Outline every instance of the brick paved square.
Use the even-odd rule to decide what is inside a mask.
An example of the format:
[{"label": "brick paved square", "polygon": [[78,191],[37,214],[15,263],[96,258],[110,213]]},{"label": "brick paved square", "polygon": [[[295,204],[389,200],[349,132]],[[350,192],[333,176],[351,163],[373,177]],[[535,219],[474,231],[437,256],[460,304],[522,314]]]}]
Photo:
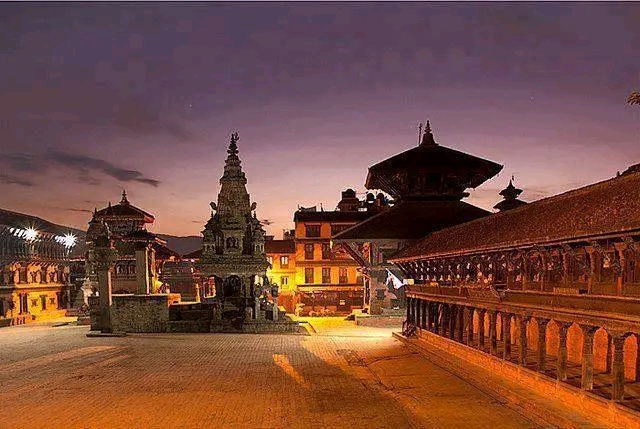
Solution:
[{"label": "brick paved square", "polygon": [[[85,338],[87,327],[23,327],[7,328],[0,331],[0,395],[2,399],[1,428],[274,428],[420,428],[517,428],[536,427],[530,421],[453,375],[434,365],[390,336],[390,330],[360,328],[333,322],[324,327],[319,322],[314,336],[276,335],[191,334],[160,334],[132,335],[122,338]],[[406,374],[411,367],[413,375]]]}]

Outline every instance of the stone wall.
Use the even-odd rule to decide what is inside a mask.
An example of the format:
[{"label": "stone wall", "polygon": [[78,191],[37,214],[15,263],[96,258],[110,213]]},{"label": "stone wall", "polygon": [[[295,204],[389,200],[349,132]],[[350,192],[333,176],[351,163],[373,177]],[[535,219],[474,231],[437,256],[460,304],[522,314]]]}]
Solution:
[{"label": "stone wall", "polygon": [[[448,359],[442,362],[438,361],[436,356],[430,357],[438,364],[459,375],[466,380],[482,386],[486,389],[496,392],[510,402],[517,404],[518,400],[509,399],[517,395],[517,392],[507,390],[503,384],[490,384],[487,379],[478,375],[487,371],[523,385],[530,389],[571,406],[585,410],[594,415],[601,420],[612,422],[612,426],[623,427],[636,427],[640,413],[610,401],[604,399],[594,394],[556,380],[534,371],[483,352],[424,330],[419,330],[418,335],[426,350],[433,347],[442,350],[462,360],[462,364],[457,364],[455,359]],[[545,420],[550,421],[549,418],[554,416],[546,416]],[[403,340],[397,333],[393,335]]]},{"label": "stone wall", "polygon": [[169,305],[180,301],[180,294],[155,294],[151,295],[114,295],[112,301],[111,314],[112,332],[125,332],[150,333],[167,332],[169,319]]}]

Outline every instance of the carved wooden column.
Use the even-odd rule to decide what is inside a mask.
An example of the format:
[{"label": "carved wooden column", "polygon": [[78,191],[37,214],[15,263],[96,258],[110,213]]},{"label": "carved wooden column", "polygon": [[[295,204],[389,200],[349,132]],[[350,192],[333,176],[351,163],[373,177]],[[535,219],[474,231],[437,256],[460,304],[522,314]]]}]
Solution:
[{"label": "carved wooden column", "polygon": [[456,318],[457,306],[452,304],[450,305],[449,306],[448,325],[449,333],[448,331],[449,337],[449,339],[454,340],[455,338],[455,326]]},{"label": "carved wooden column", "polygon": [[444,337],[446,336],[447,317],[448,311],[448,305],[441,302],[440,307],[440,317],[438,329],[440,335]]},{"label": "carved wooden column", "polygon": [[600,251],[600,246],[596,243],[592,243],[592,245],[585,248],[586,251],[589,255],[589,261],[590,265],[589,267],[588,292],[590,295],[593,291],[593,283],[596,283],[600,281],[600,266],[601,262]]},{"label": "carved wooden column", "polygon": [[563,278],[562,282],[565,287],[568,287],[571,282],[571,261],[573,256],[572,249],[570,246],[566,244],[562,246],[562,254]]},{"label": "carved wooden column", "polygon": [[472,307],[467,307],[468,320],[467,329],[467,333],[466,344],[471,347],[473,347],[474,333],[473,322],[474,310],[476,310]]},{"label": "carved wooden column", "polygon": [[417,328],[418,327],[420,326],[421,314],[421,310],[422,304],[420,299],[416,299],[415,302],[415,313],[414,324]]},{"label": "carved wooden column", "polygon": [[484,323],[486,310],[484,309],[479,309],[477,310],[478,314],[478,349],[483,350],[485,346],[485,327]]},{"label": "carved wooden column", "polygon": [[497,341],[496,334],[497,316],[497,312],[493,310],[489,310],[489,332],[490,350],[490,354],[493,355],[497,354]]},{"label": "carved wooden column", "polygon": [[433,303],[427,300],[426,305],[426,318],[425,322],[426,324],[426,328],[428,331],[432,331],[433,315]]},{"label": "carved wooden column", "polygon": [[556,323],[558,326],[559,331],[558,335],[559,337],[557,359],[557,379],[560,381],[566,381],[567,377],[567,363],[568,359],[567,344],[567,338],[568,330],[572,323],[570,322],[563,322],[557,321]]},{"label": "carved wooden column", "polygon": [[612,392],[612,400],[617,401],[622,401],[624,398],[625,374],[624,359],[623,351],[626,335],[619,333],[612,333],[611,337],[613,345],[613,354],[612,371],[611,369],[613,387]]},{"label": "carved wooden column", "polygon": [[536,318],[538,331],[537,358],[538,371],[541,372],[546,369],[546,329],[550,319]]},{"label": "carved wooden column", "polygon": [[407,319],[406,317],[407,323],[411,323],[411,297],[407,297]]},{"label": "carved wooden column", "polygon": [[462,343],[464,342],[464,319],[465,307],[463,306],[458,306],[458,331],[457,333],[458,341]]},{"label": "carved wooden column", "polygon": [[527,325],[531,317],[527,316],[520,315],[518,318],[519,326],[519,362],[521,366],[526,366],[527,360],[527,349],[528,345],[527,338]]},{"label": "carved wooden column", "polygon": [[503,360],[510,360],[511,350],[511,320],[512,314],[506,313],[502,313],[502,329],[503,335],[502,333],[503,347]]},{"label": "carved wooden column", "polygon": [[626,251],[628,247],[627,242],[621,242],[616,244],[615,242],[614,247],[619,257],[620,268],[619,271],[619,275],[616,279],[617,285],[616,293],[619,297],[623,295],[623,285],[626,281],[627,277],[627,270]]},{"label": "carved wooden column", "polygon": [[598,327],[590,325],[579,325],[582,331],[583,337],[582,362],[582,374],[581,387],[585,390],[591,390],[593,386],[594,354],[593,353],[594,335],[598,328]]}]

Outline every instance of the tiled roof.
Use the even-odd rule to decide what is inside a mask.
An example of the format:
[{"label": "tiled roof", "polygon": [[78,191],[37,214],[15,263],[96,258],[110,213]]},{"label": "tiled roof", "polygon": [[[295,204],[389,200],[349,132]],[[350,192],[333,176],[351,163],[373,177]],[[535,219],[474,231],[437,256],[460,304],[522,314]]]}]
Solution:
[{"label": "tiled roof", "polygon": [[79,229],[58,225],[35,216],[6,210],[0,209],[0,234],[6,233],[10,233],[10,228],[27,229],[32,228],[38,231],[60,236],[65,236],[70,233],[76,237],[75,245],[71,248],[71,257],[81,257],[85,251],[85,232]]},{"label": "tiled roof", "polygon": [[95,214],[98,218],[107,217],[113,217],[130,218],[143,219],[147,223],[152,223],[155,219],[153,215],[128,203],[120,203],[115,205],[111,205],[105,208],[100,210]]},{"label": "tiled roof", "polygon": [[640,172],[624,175],[527,204],[509,211],[494,214],[487,217],[432,233],[417,243],[394,256],[393,261],[476,252],[520,246],[561,242],[583,238],[640,230]]},{"label": "tiled roof", "polygon": [[264,244],[265,252],[267,254],[294,254],[296,250],[295,249],[295,244],[294,240],[266,240]]},{"label": "tiled roof", "polygon": [[294,222],[360,222],[365,219],[374,215],[376,212],[358,211],[296,211],[294,214]]},{"label": "tiled roof", "polygon": [[0,225],[23,229],[32,228],[36,230],[58,235],[65,235],[71,233],[77,236],[85,232],[72,228],[61,226],[35,216],[0,209]]},{"label": "tiled roof", "polygon": [[421,238],[433,231],[479,218],[491,214],[483,209],[458,200],[424,201],[417,200],[415,201],[409,200],[400,202],[394,206],[336,235],[332,240],[337,241],[387,239],[409,240]]},{"label": "tiled roof", "polygon": [[370,167],[365,184],[366,189],[384,189],[384,184],[379,182],[380,178],[401,170],[427,169],[443,175],[450,171],[459,174],[463,171],[469,180],[465,184],[467,188],[475,188],[491,177],[495,176],[503,167],[491,161],[468,154],[446,147],[435,144],[422,144],[418,146],[391,157]]}]

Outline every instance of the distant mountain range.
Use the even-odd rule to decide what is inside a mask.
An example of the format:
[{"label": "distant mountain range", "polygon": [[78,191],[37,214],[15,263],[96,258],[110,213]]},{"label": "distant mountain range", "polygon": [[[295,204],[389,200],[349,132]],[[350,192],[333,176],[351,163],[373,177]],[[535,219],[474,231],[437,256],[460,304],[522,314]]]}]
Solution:
[{"label": "distant mountain range", "polygon": [[185,255],[201,248],[202,246],[202,236],[187,236],[181,237],[162,234],[155,234],[160,238],[166,241],[169,248],[177,252],[181,255]]}]

